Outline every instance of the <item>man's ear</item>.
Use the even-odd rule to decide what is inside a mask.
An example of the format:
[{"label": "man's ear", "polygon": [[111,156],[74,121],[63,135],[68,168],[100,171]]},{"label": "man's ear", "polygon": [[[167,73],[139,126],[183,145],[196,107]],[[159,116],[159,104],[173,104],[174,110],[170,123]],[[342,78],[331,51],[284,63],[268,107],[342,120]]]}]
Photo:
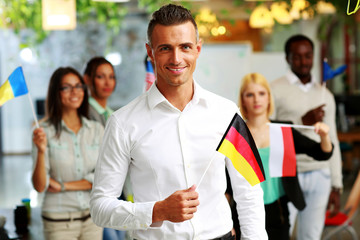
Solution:
[{"label": "man's ear", "polygon": [[198,56],[200,54],[202,47],[202,39],[200,38],[197,44],[197,48]]},{"label": "man's ear", "polygon": [[290,56],[288,54],[287,56],[285,56],[286,61],[290,66]]},{"label": "man's ear", "polygon": [[152,63],[154,63],[154,58],[153,54],[152,49],[148,43],[146,43],[146,48],[148,56],[151,60]]}]

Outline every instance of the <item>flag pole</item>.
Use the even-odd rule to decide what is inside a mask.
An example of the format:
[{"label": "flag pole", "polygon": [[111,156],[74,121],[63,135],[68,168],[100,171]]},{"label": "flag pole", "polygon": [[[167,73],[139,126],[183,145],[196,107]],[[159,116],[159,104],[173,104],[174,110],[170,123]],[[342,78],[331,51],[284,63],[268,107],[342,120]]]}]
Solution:
[{"label": "flag pole", "polygon": [[310,129],[314,130],[315,128],[314,126],[300,125],[291,124],[275,123],[267,123],[268,125],[272,124],[274,125],[278,125],[286,127],[301,128],[306,129]]},{"label": "flag pole", "polygon": [[215,157],[215,152],[212,156],[211,160],[210,161],[207,166],[207,167],[204,172],[200,179],[199,183],[196,185],[196,187],[195,191],[198,189],[202,181],[210,166]]},{"label": "flag pole", "polygon": [[325,105],[326,101],[325,103],[325,96],[326,86],[326,82],[325,80],[322,84],[322,93],[321,100]]},{"label": "flag pole", "polygon": [[39,124],[36,116],[33,104],[30,94],[30,92],[28,92],[27,96],[28,94],[28,96],[32,111],[35,122],[36,128],[39,128]]},{"label": "flag pole", "polygon": [[[30,91],[27,89],[28,92],[27,93],[31,108],[35,122],[36,128],[39,128],[39,124],[36,116],[33,104],[30,94]],[[20,65],[23,76],[26,86],[27,86],[27,85],[24,73],[23,74],[22,66]]]}]

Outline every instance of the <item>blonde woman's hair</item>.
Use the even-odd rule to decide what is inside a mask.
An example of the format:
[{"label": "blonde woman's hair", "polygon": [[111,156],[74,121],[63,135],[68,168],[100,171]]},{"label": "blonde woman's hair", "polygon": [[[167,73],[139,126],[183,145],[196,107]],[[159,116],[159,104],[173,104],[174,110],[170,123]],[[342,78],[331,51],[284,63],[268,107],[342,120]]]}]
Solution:
[{"label": "blonde woman's hair", "polygon": [[247,112],[242,103],[242,98],[245,91],[250,83],[253,83],[258,84],[262,86],[268,91],[269,99],[269,104],[267,112],[267,116],[270,117],[272,114],[274,110],[274,103],[269,84],[265,77],[262,75],[258,73],[250,73],[246,75],[245,75],[241,81],[238,105],[243,118],[246,120],[247,118]]}]

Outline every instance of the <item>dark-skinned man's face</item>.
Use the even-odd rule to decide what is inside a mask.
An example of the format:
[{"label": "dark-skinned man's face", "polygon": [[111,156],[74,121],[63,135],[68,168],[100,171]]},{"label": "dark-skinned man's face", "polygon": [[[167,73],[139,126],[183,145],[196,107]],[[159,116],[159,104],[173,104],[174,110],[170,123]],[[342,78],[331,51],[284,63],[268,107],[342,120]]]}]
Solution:
[{"label": "dark-skinned man's face", "polygon": [[304,40],[305,41],[300,41],[292,43],[290,47],[290,51],[289,54],[286,59],[293,73],[295,73],[299,78],[302,81],[306,79],[306,82],[310,81],[311,77],[311,71],[313,64],[313,49],[310,43],[309,42]]}]

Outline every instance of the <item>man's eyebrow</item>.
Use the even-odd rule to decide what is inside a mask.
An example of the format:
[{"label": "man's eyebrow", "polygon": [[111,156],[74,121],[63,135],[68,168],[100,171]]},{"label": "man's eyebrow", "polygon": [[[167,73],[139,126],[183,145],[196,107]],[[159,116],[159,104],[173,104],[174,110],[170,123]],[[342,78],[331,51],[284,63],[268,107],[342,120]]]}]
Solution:
[{"label": "man's eyebrow", "polygon": [[157,46],[157,48],[167,47],[171,47],[171,45],[169,44],[159,44],[161,45]]}]

